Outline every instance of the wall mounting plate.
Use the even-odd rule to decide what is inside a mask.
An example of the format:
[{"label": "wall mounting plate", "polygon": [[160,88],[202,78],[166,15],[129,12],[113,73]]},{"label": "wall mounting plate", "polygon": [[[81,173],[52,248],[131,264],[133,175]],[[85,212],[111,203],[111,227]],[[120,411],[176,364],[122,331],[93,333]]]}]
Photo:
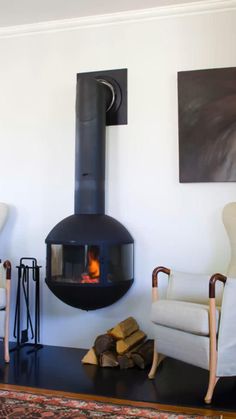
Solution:
[{"label": "wall mounting plate", "polygon": [[106,125],[110,126],[113,125],[123,125],[127,124],[127,69],[116,69],[114,70],[106,70],[90,72],[80,73],[77,74],[77,78],[85,76],[93,77],[97,79],[102,79],[112,84],[114,88],[116,94],[116,98],[115,105],[111,107],[111,108],[107,113],[106,121]]}]

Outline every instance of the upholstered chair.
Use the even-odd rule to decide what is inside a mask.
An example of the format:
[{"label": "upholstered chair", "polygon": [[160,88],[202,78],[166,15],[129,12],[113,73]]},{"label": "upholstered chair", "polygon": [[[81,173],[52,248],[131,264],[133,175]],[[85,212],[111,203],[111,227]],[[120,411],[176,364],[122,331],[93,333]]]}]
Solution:
[{"label": "upholstered chair", "polygon": [[[9,353],[9,322],[10,300],[10,290],[11,268],[11,264],[8,260],[2,263],[0,259],[0,338],[4,338],[4,356],[5,362],[9,362],[10,358]],[[8,208],[7,204],[0,202],[0,231],[1,231],[6,221],[8,213]]]},{"label": "upholstered chair", "polygon": [[0,202],[0,231],[1,231],[6,221],[8,213],[8,208],[7,204]]},{"label": "upholstered chair", "polygon": [[6,363],[10,362],[9,349],[9,324],[10,302],[10,290],[11,268],[11,264],[7,259],[4,263],[0,263],[0,338],[4,338],[4,358]]},{"label": "upholstered chair", "polygon": [[[156,267],[153,272],[152,276],[153,298],[151,314],[151,320],[153,324],[153,332],[155,340],[155,347],[152,367],[149,374],[149,378],[154,378],[158,366],[165,355],[199,367],[209,370],[209,381],[208,388],[205,398],[205,403],[211,403],[215,386],[219,377],[236,376],[236,306],[235,302],[236,290],[236,278],[227,277],[218,273],[211,276],[174,272],[164,267]],[[158,278],[160,274],[168,279],[167,293],[164,299],[158,299]]]}]

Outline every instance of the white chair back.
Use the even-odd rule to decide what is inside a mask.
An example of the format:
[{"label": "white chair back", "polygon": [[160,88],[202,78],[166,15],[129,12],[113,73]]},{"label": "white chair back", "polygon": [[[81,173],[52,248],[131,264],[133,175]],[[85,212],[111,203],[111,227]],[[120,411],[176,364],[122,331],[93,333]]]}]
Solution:
[{"label": "white chair back", "polygon": [[[202,304],[209,304],[209,282],[210,276],[206,275],[187,273],[171,271],[168,284],[167,293],[167,298],[175,300],[187,301]],[[223,292],[223,284],[217,281],[216,288],[216,305],[219,306],[221,305]]]}]

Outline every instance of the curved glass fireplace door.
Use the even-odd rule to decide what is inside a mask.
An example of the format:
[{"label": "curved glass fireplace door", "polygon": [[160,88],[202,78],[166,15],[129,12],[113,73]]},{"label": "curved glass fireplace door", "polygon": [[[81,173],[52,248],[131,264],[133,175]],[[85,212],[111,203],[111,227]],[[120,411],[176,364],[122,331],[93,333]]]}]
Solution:
[{"label": "curved glass fireplace door", "polygon": [[47,263],[48,276],[52,282],[60,284],[66,283],[77,284],[100,284],[103,286],[114,284],[123,281],[133,281],[133,243],[127,244],[92,245],[90,244],[82,245],[51,244],[47,246]]}]

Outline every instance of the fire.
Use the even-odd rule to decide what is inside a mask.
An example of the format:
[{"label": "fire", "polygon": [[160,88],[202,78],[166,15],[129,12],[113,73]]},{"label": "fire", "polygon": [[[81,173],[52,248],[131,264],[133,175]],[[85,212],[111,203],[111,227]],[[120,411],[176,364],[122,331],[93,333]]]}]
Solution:
[{"label": "fire", "polygon": [[89,274],[91,278],[99,278],[100,274],[100,264],[98,258],[98,253],[95,247],[94,248],[90,248],[90,249],[88,252],[88,268]]},{"label": "fire", "polygon": [[97,283],[99,282],[100,272],[99,252],[97,246],[91,246],[88,251],[87,255],[88,263],[87,268],[88,266],[88,272],[82,274],[82,278],[81,283]]}]

